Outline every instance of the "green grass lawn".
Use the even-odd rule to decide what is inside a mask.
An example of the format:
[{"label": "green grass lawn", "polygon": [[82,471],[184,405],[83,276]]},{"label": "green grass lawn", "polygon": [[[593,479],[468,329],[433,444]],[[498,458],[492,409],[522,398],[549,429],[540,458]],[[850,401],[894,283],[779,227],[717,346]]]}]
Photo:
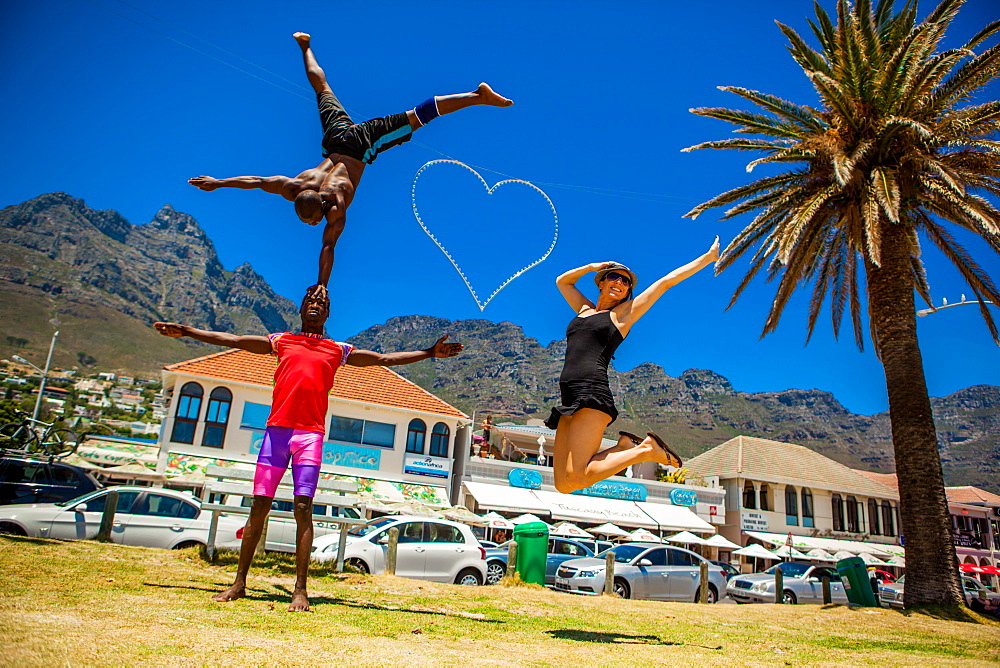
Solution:
[{"label": "green grass lawn", "polygon": [[933,664],[996,665],[1000,658],[1000,624],[969,612],[957,619],[928,614],[835,606],[697,605],[566,595],[534,586],[460,587],[385,576],[340,575],[318,565],[310,583],[312,613],[287,613],[292,581],[290,555],[267,555],[252,572],[248,598],[225,604],[212,602],[209,597],[232,582],[233,558],[209,565],[193,550],[171,552],[82,541],[60,541],[2,536],[0,540],[0,665],[281,665],[356,664],[597,665],[628,664],[908,665]]}]

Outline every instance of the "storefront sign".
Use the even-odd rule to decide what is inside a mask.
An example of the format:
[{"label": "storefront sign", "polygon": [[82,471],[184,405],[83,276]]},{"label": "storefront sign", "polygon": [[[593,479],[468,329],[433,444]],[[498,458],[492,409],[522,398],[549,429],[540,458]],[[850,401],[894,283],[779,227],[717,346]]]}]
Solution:
[{"label": "storefront sign", "polygon": [[647,496],[647,488],[641,484],[606,480],[583,489],[572,492],[572,494],[636,501],[645,501]]},{"label": "storefront sign", "polygon": [[746,531],[768,531],[768,521],[766,516],[761,513],[741,511],[741,530]]},{"label": "storefront sign", "polygon": [[543,483],[543,478],[540,472],[528,469],[511,469],[508,475],[509,484],[514,487],[529,489],[539,489]]},{"label": "storefront sign", "polygon": [[370,470],[379,470],[381,451],[375,449],[329,442],[323,442],[323,464],[337,466]]},{"label": "storefront sign", "polygon": [[670,493],[670,500],[674,505],[687,506],[695,506],[698,501],[697,493],[691,490],[677,489],[673,489]]},{"label": "storefront sign", "polygon": [[450,470],[450,460],[445,458],[437,458],[417,455],[407,457],[404,461],[404,473],[408,474],[442,478],[448,478]]}]

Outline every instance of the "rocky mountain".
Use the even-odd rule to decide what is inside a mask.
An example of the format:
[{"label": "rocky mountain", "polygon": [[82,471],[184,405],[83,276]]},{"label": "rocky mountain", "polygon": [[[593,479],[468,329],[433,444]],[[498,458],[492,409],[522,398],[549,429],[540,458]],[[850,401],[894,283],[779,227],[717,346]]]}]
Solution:
[{"label": "rocky mountain", "polygon": [[[645,363],[625,372],[611,371],[611,386],[621,413],[613,428],[640,432],[652,429],[665,436],[682,456],[694,456],[740,433],[804,445],[849,466],[882,472],[895,470],[888,412],[869,416],[850,413],[829,391],[792,389],[779,392],[752,393],[736,391],[727,379],[711,371],[691,369],[674,379],[655,363]],[[388,351],[425,346],[446,331],[467,345],[462,357],[446,360],[429,360],[395,370],[470,414],[492,415],[495,421],[544,418],[559,399],[558,380],[566,341],[556,341],[544,346],[510,322],[495,323],[483,320],[450,321],[426,316],[406,316],[369,328],[349,340],[356,345],[375,350]],[[969,484],[1000,492],[1000,386],[970,386],[949,396],[932,400],[946,481],[953,485]]]},{"label": "rocky mountain", "polygon": [[62,193],[52,193],[0,210],[0,307],[5,316],[0,321],[0,354],[20,353],[44,359],[53,329],[59,329],[61,338],[53,364],[64,366],[94,366],[154,374],[162,364],[189,357],[201,344],[161,337],[148,325],[157,320],[183,322],[210,329],[259,333],[284,330],[297,322],[297,307],[289,300],[276,294],[248,263],[230,272],[223,267],[209,238],[193,218],[166,205],[145,225],[133,225],[116,212],[91,210],[83,201]]},{"label": "rocky mountain", "polygon": [[[216,330],[258,333],[284,330],[298,325],[296,304],[276,294],[247,263],[230,272],[222,267],[212,243],[194,219],[166,205],[145,225],[133,225],[115,211],[95,211],[68,194],[50,193],[0,211],[0,358],[15,353],[43,360],[54,328],[61,332],[54,364],[65,367],[84,366],[156,376],[161,366],[212,351],[192,341],[162,338],[149,326],[154,320],[180,321]],[[709,370],[691,369],[674,378],[652,362],[624,372],[612,371],[611,382],[621,414],[614,429],[657,430],[685,456],[698,454],[740,433],[805,445],[852,467],[890,473],[894,465],[888,414],[856,415],[844,408],[831,393],[815,389],[762,393],[740,392],[725,378]],[[560,339],[543,346],[514,323],[482,320],[451,321],[427,316],[402,316],[369,328],[348,340],[372,350],[391,351],[424,347],[445,332],[467,345],[463,356],[447,360],[429,360],[395,370],[469,414],[492,415],[496,421],[544,417],[559,400],[558,380],[566,343]],[[951,485],[973,484],[1000,493],[1000,386],[974,386],[932,401],[946,480]]]}]

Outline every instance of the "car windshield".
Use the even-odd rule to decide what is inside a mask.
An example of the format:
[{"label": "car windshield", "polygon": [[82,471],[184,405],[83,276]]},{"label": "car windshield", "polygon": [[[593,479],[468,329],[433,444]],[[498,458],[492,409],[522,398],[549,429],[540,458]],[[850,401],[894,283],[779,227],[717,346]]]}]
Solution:
[{"label": "car windshield", "polygon": [[780,566],[784,577],[798,578],[802,577],[811,566],[807,564],[796,562],[786,562],[770,567],[764,572],[768,574],[773,574],[776,568]]},{"label": "car windshield", "polygon": [[[611,548],[615,555],[614,559],[618,563],[626,563],[631,562],[637,556],[649,548],[630,545],[625,545]],[[606,550],[597,555],[598,558],[606,558],[607,550]]]},{"label": "car windshield", "polygon": [[67,506],[73,506],[86,501],[91,498],[102,493],[106,492],[106,490],[102,489],[89,492],[75,498],[69,500],[56,503],[55,505],[62,507]]},{"label": "car windshield", "polygon": [[375,532],[396,521],[396,518],[385,517],[368,523],[348,532],[349,535],[362,537],[370,535]]}]

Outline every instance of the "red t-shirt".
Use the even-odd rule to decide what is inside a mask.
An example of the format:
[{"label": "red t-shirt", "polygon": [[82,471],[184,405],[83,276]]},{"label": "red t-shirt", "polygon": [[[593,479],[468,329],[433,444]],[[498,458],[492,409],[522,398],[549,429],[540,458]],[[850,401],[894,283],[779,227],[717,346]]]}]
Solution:
[{"label": "red t-shirt", "polygon": [[272,405],[267,425],[292,428],[325,434],[325,420],[328,408],[328,395],[333,385],[336,372],[345,363],[353,347],[318,335],[282,333],[268,336],[279,363],[275,373]]}]

